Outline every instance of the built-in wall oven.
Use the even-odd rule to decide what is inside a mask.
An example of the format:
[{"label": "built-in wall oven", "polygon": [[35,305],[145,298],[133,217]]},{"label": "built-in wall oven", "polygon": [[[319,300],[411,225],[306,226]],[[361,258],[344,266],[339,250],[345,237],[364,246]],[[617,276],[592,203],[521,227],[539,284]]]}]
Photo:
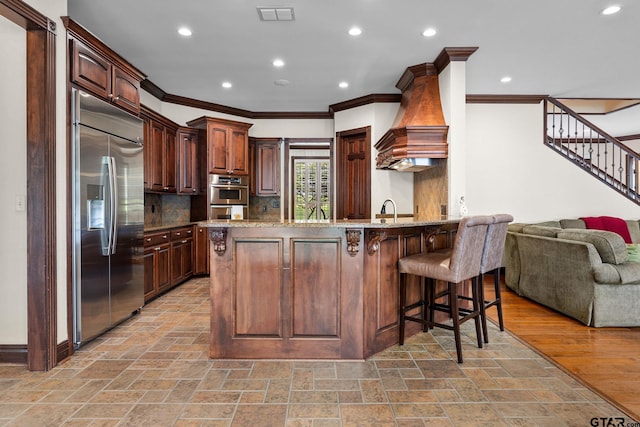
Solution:
[{"label": "built-in wall oven", "polygon": [[246,219],[248,212],[249,191],[248,184],[248,176],[232,176],[211,174],[209,178],[209,202],[210,208],[209,215],[209,219]]}]

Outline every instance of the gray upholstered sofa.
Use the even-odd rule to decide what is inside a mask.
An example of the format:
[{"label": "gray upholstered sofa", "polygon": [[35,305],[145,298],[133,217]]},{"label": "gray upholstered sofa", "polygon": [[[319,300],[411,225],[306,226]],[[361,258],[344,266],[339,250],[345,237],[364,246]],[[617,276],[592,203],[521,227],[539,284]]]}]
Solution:
[{"label": "gray upholstered sofa", "polygon": [[[534,224],[510,223],[505,246],[504,262],[505,268],[505,279],[507,286],[519,294],[574,318],[587,325],[597,327],[613,326],[624,327],[640,326],[640,262],[628,261],[627,245],[621,236],[609,231],[587,230],[583,221],[578,219],[567,219]],[[640,243],[640,222],[628,219],[627,223],[633,243]]]}]

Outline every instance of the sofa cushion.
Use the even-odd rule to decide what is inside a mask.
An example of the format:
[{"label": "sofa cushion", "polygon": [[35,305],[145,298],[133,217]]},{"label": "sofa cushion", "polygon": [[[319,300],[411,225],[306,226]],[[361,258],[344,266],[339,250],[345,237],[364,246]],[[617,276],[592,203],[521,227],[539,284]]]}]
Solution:
[{"label": "sofa cushion", "polygon": [[630,236],[633,243],[640,243],[640,222],[636,220],[627,220],[626,222],[627,224]]},{"label": "sofa cushion", "polygon": [[550,221],[539,222],[541,223],[530,224],[533,225],[548,227],[551,227],[562,228],[561,225],[560,221],[556,220],[548,220]]},{"label": "sofa cushion", "polygon": [[640,281],[640,263],[634,262],[627,262],[616,265],[603,263],[595,266],[593,270],[594,278],[597,283],[604,284],[621,284],[636,283]]},{"label": "sofa cushion", "polygon": [[561,239],[580,241],[593,244],[600,256],[603,262],[613,264],[620,264],[626,261],[628,257],[626,244],[621,236],[613,232],[597,230],[563,230],[557,233],[557,237]]},{"label": "sofa cushion", "polygon": [[632,244],[627,244],[628,261],[631,262],[639,262],[640,264],[640,245],[639,243],[636,243]]},{"label": "sofa cushion", "polygon": [[523,228],[529,224],[523,223],[510,223],[508,226],[508,232],[521,233]]},{"label": "sofa cushion", "polygon": [[586,226],[584,221],[580,219],[560,219],[560,224],[563,229],[586,229]]},{"label": "sofa cushion", "polygon": [[523,227],[522,232],[523,234],[527,234],[553,238],[557,237],[557,233],[562,231],[562,229],[558,227],[540,225],[536,224],[534,225],[528,225]]}]

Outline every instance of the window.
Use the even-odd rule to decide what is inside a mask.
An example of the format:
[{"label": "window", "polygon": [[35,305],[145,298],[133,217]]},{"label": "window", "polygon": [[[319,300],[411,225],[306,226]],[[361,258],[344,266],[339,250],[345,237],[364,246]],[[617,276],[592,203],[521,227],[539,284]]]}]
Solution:
[{"label": "window", "polygon": [[330,161],[328,158],[293,158],[294,167],[293,176],[294,214],[294,220],[327,220],[331,218],[330,179],[331,174]]}]

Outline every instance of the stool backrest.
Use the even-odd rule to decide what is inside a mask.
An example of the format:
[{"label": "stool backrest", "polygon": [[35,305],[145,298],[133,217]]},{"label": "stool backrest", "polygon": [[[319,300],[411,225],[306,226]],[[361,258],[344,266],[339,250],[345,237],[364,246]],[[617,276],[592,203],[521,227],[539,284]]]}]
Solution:
[{"label": "stool backrest", "polygon": [[459,224],[454,241],[451,255],[449,268],[453,277],[452,282],[458,283],[464,280],[477,276],[480,268],[485,238],[488,226],[493,222],[492,216],[472,216],[463,218]]},{"label": "stool backrest", "polygon": [[492,216],[493,220],[492,223],[488,226],[484,245],[480,269],[480,273],[484,274],[498,268],[502,267],[502,263],[505,245],[506,236],[509,223],[513,221],[513,216],[506,214],[498,214]]}]

